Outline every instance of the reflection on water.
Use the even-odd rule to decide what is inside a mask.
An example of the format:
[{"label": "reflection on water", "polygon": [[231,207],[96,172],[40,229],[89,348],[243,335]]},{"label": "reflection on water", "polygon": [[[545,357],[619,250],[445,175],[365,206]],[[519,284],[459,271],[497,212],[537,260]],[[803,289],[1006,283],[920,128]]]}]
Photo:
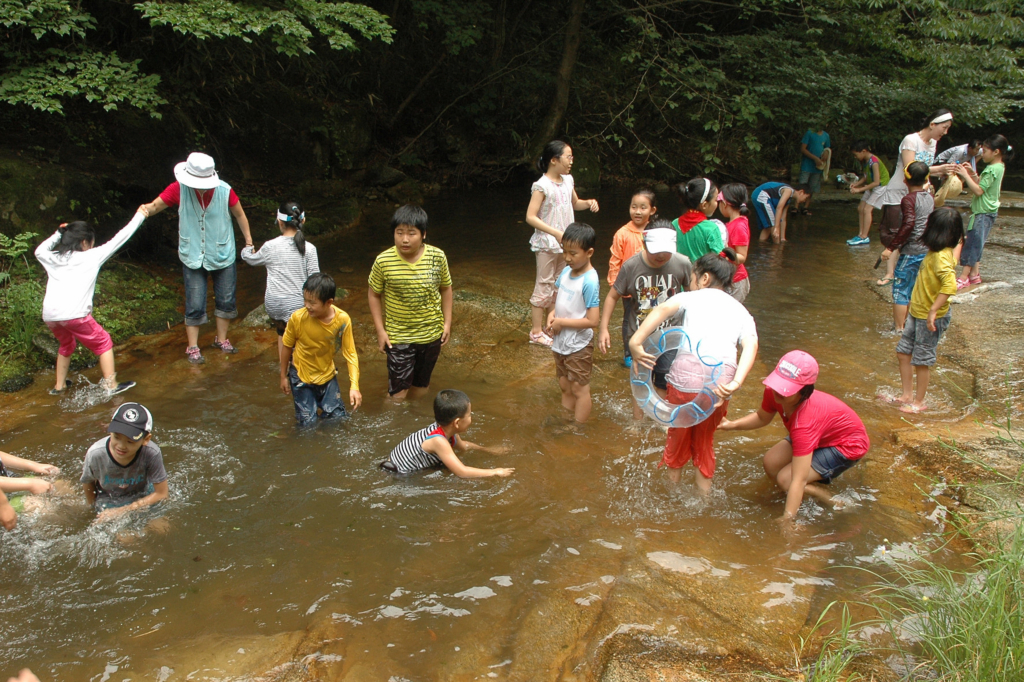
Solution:
[{"label": "reflection on water", "polygon": [[[785,539],[772,521],[782,513],[783,498],[765,482],[759,456],[785,432],[782,426],[719,438],[715,489],[704,499],[688,485],[672,486],[657,468],[665,433],[652,426],[632,431],[629,391],[619,348],[595,359],[592,422],[576,428],[562,415],[550,352],[525,343],[533,264],[523,223],[526,194],[496,191],[473,199],[451,196],[430,201],[431,241],[448,252],[457,291],[454,338],[442,354],[432,387],[462,387],[474,400],[473,441],[513,448],[504,459],[470,452],[469,464],[517,467],[509,479],[462,480],[442,471],[397,480],[374,467],[401,438],[432,420],[429,401],[392,408],[384,403],[386,372],[373,338],[365,298],[365,277],[375,254],[390,243],[383,214],[332,240],[316,240],[323,267],[352,293],[341,305],[354,316],[366,404],[348,422],[299,433],[294,427],[291,400],[279,392],[273,331],[238,330],[231,337],[243,352],[230,358],[210,353],[207,366],[194,368],[183,360],[181,330],[140,340],[118,357],[121,376],[140,382],[129,396],[152,409],[173,499],[150,515],[99,528],[78,496],[57,497],[0,540],[5,588],[0,599],[0,658],[6,671],[26,664],[54,679],[200,679],[340,668],[354,679],[544,679],[567,669],[585,679],[603,638],[637,629],[704,651],[725,650],[778,659],[790,656],[788,638],[835,598],[849,595],[868,579],[843,567],[886,562],[885,546],[910,551],[942,522],[885,436],[900,418],[873,398],[898,384],[893,338],[887,336],[888,307],[869,290],[875,253],[843,244],[857,220],[852,207],[820,207],[813,222],[795,218],[785,247],[752,246],[750,309],[758,323],[762,351],[749,381],[731,403],[734,416],[759,405],[761,379],[785,351],[798,347],[816,355],[822,368],[819,387],[848,401],[866,421],[874,446],[865,463],[847,472],[833,488],[849,507],[840,513],[805,502],[800,533]],[[0,448],[60,466],[75,486],[85,449],[102,434],[112,408],[83,381],[66,399],[50,399],[41,380],[4,409]],[[612,232],[626,220],[627,196],[600,196],[605,212],[579,216],[599,228],[598,268],[603,276]],[[948,370],[930,391],[941,419],[958,419],[966,402]],[[262,273],[241,269],[242,302],[262,299]],[[159,515],[171,525],[166,534],[146,532],[146,523]]]}]

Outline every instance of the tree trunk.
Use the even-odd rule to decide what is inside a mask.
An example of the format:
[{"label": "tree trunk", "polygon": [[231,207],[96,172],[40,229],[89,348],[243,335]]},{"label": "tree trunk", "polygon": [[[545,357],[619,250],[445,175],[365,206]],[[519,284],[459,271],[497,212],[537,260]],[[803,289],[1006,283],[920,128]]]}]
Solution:
[{"label": "tree trunk", "polygon": [[570,92],[571,77],[576,63],[581,39],[581,26],[585,0],[570,0],[570,16],[567,25],[562,60],[556,76],[554,96],[548,112],[531,141],[525,161],[530,162],[538,156],[546,143],[556,137],[566,111]]}]

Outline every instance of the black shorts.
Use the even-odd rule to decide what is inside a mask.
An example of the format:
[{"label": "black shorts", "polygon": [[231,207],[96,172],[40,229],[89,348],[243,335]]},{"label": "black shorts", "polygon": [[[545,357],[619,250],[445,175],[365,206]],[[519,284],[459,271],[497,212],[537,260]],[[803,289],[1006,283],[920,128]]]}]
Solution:
[{"label": "black shorts", "polygon": [[429,386],[432,373],[439,356],[441,348],[441,339],[439,338],[432,342],[425,344],[394,344],[386,350],[389,385],[388,389],[389,395],[394,395],[411,387],[424,388]]},{"label": "black shorts", "polygon": [[670,350],[663,353],[658,359],[652,372],[652,382],[656,388],[667,391],[668,387],[667,380],[667,376],[679,350]]}]

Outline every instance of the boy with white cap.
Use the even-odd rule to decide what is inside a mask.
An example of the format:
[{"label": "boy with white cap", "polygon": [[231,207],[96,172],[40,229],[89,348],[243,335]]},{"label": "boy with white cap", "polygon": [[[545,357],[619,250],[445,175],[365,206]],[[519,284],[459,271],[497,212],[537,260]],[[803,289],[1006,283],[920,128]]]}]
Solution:
[{"label": "boy with white cap", "polygon": [[[677,234],[670,221],[656,220],[643,233],[644,249],[622,264],[614,284],[605,299],[599,325],[598,349],[606,355],[610,347],[609,320],[620,298],[624,303],[622,330],[623,342],[628,354],[628,342],[650,311],[676,294],[693,289],[693,269],[689,259],[676,251]],[[663,356],[665,363],[664,372],[659,372],[661,384],[673,358]],[[634,402],[633,413],[634,420],[639,420],[643,417],[640,409]],[[662,328],[674,325],[671,319],[664,322]]]},{"label": "boy with white cap", "polygon": [[100,512],[94,522],[109,521],[126,513],[153,505],[169,497],[167,478],[159,446],[151,442],[153,423],[151,412],[141,404],[128,402],[117,408],[107,429],[110,435],[94,443],[86,454],[81,481],[88,502]]},{"label": "boy with white cap", "polygon": [[805,351],[795,350],[783,355],[775,369],[762,383],[766,386],[760,409],[734,421],[722,420],[719,430],[752,430],[768,425],[778,413],[790,434],[765,453],[763,464],[767,476],[787,494],[784,521],[794,521],[805,492],[822,502],[833,503],[832,497],[820,484],[826,484],[860,461],[870,448],[870,442],[863,423],[856,413],[841,400],[814,387],[818,374],[818,362]]},{"label": "boy with white cap", "polygon": [[217,332],[213,345],[228,354],[238,353],[227,338],[229,320],[237,316],[236,299],[236,254],[232,221],[233,216],[245,239],[246,246],[253,246],[248,221],[238,197],[230,185],[220,180],[211,157],[199,152],[190,154],[187,160],[176,165],[174,171],[176,182],[172,183],[152,202],[144,206],[148,216],[152,216],[172,206],[179,207],[179,258],[183,264],[185,291],[185,321],[188,344],[185,355],[193,365],[205,362],[198,346],[199,326],[208,321],[206,311],[207,277],[212,275],[215,295],[215,312]]}]

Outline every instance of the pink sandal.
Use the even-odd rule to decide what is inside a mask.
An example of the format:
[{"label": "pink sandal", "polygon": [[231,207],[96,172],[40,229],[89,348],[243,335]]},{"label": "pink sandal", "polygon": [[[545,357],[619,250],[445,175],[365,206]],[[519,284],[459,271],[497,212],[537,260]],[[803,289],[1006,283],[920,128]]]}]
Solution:
[{"label": "pink sandal", "polygon": [[978,276],[970,276],[969,281],[970,285],[977,285],[982,283],[982,279],[980,275],[976,275]]},{"label": "pink sandal", "polygon": [[956,281],[957,289],[958,291],[967,288],[970,284],[970,280],[967,278],[962,279],[958,278]]}]

